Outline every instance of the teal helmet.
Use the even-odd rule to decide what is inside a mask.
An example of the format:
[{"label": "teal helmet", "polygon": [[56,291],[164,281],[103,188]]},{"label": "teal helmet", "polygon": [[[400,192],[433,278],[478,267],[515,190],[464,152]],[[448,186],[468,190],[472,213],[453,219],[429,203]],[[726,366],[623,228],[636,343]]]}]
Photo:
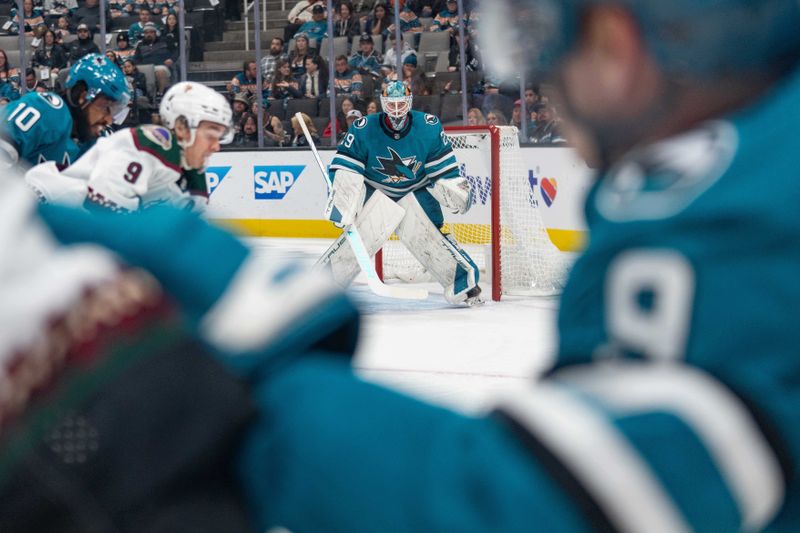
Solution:
[{"label": "teal helmet", "polygon": [[130,99],[130,91],[124,75],[120,68],[96,52],[85,56],[71,66],[65,84],[68,93],[80,82],[84,83],[87,89],[86,100],[89,104],[99,96],[104,96],[112,102],[111,111],[115,118],[126,109]]},{"label": "teal helmet", "polygon": [[711,78],[736,75],[743,72],[762,72],[784,69],[794,63],[800,53],[800,2],[796,0],[493,0],[481,22],[483,56],[493,58],[497,73],[507,76],[517,73],[520,65],[526,65],[535,77],[546,76],[577,43],[582,18],[589,9],[603,5],[618,6],[630,13],[636,22],[651,54],[666,73],[677,78]]}]

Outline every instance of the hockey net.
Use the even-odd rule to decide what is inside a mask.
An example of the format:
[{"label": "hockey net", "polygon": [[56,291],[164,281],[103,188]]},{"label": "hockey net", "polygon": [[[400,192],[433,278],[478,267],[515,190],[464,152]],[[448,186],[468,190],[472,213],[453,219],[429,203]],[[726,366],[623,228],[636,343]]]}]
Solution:
[{"label": "hockey net", "polygon": [[[538,207],[534,183],[527,175],[522,159],[516,127],[447,127],[446,131],[459,163],[461,174],[469,180],[475,195],[475,205],[466,215],[445,214],[444,232],[451,233],[481,269],[483,282],[490,278],[492,286],[492,300],[500,300],[502,295],[550,295],[559,293],[565,280],[568,263],[549,238]],[[424,269],[399,240],[394,235],[376,257],[376,267],[385,279],[397,279],[408,282],[429,280]]]}]

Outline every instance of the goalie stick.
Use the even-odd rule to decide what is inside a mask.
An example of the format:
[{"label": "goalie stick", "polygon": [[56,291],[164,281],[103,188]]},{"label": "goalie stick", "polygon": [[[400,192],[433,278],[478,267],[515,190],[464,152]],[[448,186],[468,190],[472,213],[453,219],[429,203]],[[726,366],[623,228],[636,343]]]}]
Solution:
[{"label": "goalie stick", "polygon": [[[352,224],[343,229],[359,266],[366,276],[369,288],[375,294],[380,296],[401,299],[423,300],[429,296],[427,290],[387,285],[381,281],[375,270],[374,264],[368,253],[356,226]],[[322,175],[328,187],[329,197],[332,185],[328,172],[320,157],[314,142],[299,111],[295,116],[299,123],[310,148],[315,158]]]}]

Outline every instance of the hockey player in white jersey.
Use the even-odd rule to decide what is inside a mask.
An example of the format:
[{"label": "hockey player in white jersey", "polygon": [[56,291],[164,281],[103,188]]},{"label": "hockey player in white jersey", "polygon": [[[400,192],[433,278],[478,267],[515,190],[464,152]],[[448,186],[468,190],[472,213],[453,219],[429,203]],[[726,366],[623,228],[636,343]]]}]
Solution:
[{"label": "hockey player in white jersey", "polygon": [[[444,288],[444,296],[451,303],[480,304],[479,270],[473,261],[452,236],[441,231],[444,222],[442,207],[454,213],[464,213],[472,206],[473,196],[468,181],[459,175],[457,162],[451,146],[437,117],[412,109],[412,93],[403,82],[391,82],[381,95],[382,112],[362,118],[353,123],[340,144],[330,167],[332,185],[326,216],[342,228],[355,224],[370,255],[374,255],[394,232],[416,258]],[[320,260],[321,264],[330,266],[334,279],[342,286],[348,286],[358,273],[359,268],[351,248],[343,245],[345,238],[344,233],[326,252]]]},{"label": "hockey player in white jersey", "polygon": [[102,138],[73,165],[60,171],[52,161],[38,165],[27,171],[25,179],[43,201],[73,206],[98,207],[127,212],[162,203],[170,203],[182,208],[203,210],[207,202],[207,189],[204,170],[209,156],[220,150],[220,145],[230,141],[232,134],[232,113],[229,105],[220,94],[201,84],[192,82],[182,82],[169,89],[162,100],[160,111],[164,126],[148,125],[121,130],[108,137]]}]

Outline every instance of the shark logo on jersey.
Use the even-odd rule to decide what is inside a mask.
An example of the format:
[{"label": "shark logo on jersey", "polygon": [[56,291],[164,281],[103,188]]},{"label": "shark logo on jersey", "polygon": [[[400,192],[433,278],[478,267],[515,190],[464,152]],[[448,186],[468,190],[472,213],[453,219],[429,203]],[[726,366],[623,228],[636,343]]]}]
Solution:
[{"label": "shark logo on jersey", "polygon": [[416,162],[416,156],[402,158],[396,151],[389,147],[390,157],[386,158],[381,157],[377,157],[378,162],[381,164],[381,168],[374,167],[372,169],[388,178],[384,182],[393,183],[399,183],[413,181],[416,177],[417,172],[421,166],[421,162]]},{"label": "shark logo on jersey", "polygon": [[424,119],[427,125],[435,125],[438,121],[437,117],[433,115],[429,114],[425,114]]},{"label": "shark logo on jersey", "polygon": [[353,123],[354,127],[358,129],[362,129],[367,124],[367,120],[364,116]]}]

